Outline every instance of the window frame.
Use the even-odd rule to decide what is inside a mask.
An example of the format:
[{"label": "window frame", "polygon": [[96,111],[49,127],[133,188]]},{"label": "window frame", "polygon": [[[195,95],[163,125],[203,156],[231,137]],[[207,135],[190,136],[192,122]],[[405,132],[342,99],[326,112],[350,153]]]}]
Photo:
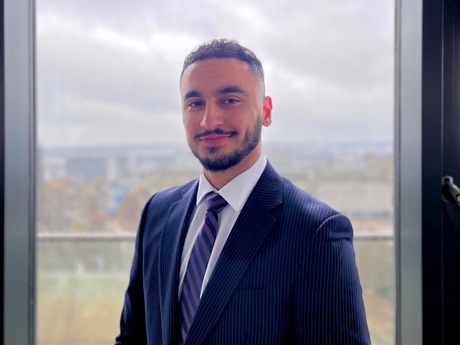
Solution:
[{"label": "window frame", "polygon": [[35,209],[34,166],[35,156],[34,89],[34,0],[4,0],[2,4],[3,10],[2,17],[4,50],[2,55],[4,108],[2,114],[5,128],[2,132],[3,170],[4,177],[2,185],[4,201],[3,210],[3,242],[2,255],[4,263],[2,269],[3,287],[3,308],[2,312],[3,344],[8,345],[35,344],[35,338],[35,219]]},{"label": "window frame", "polygon": [[[454,118],[455,111],[447,112],[446,98],[443,93],[447,86],[445,76],[452,72],[444,63],[449,57],[444,54],[455,54],[456,46],[450,52],[445,50],[446,33],[460,21],[458,17],[445,16],[453,0],[396,0],[396,48],[395,101],[395,226],[397,285],[396,324],[396,344],[420,344],[429,339],[443,340],[442,298],[443,267],[442,248],[442,233],[434,229],[442,229],[442,212],[439,205],[441,176],[445,165],[454,166],[454,173],[460,178],[459,165],[444,162],[443,155],[448,145],[443,135],[450,130],[442,125]],[[34,183],[35,139],[35,93],[34,0],[3,0],[2,5],[2,87],[0,130],[2,191],[1,258],[3,262],[0,286],[3,296],[1,331],[4,345],[35,344],[35,187]],[[458,69],[451,66],[458,78]]]},{"label": "window frame", "polygon": [[422,121],[421,117],[422,111],[422,16],[423,6],[421,0],[397,0],[396,6],[395,73],[395,139],[394,143],[395,159],[395,182],[394,191],[395,205],[396,293],[396,344],[422,344],[422,253],[421,220],[422,210],[421,199],[422,173],[421,169],[422,163]]},{"label": "window frame", "polygon": [[[4,146],[5,142],[5,124],[4,117],[5,111],[4,92],[1,92],[0,97],[0,159],[1,167],[5,166]],[[0,183],[0,254],[0,267],[4,267],[4,215],[4,183]],[[4,35],[1,35],[0,40],[0,62],[2,67],[0,71],[0,76],[1,90],[5,90],[4,61]],[[4,332],[3,328],[4,324],[4,308],[3,297],[0,300],[0,339],[4,338]],[[1,27],[4,28],[4,5],[3,0],[0,4],[0,17]],[[0,273],[0,296],[4,296],[4,275]],[[4,170],[3,167],[0,171],[0,181],[4,181]]]},{"label": "window frame", "polygon": [[[458,43],[460,19],[460,5],[454,0],[397,0],[396,40],[395,151],[395,227],[397,286],[396,344],[454,344],[453,336],[460,318],[460,298],[448,292],[460,289],[460,278],[451,279],[454,272],[458,275],[458,266],[454,270],[446,249],[455,229],[449,227],[443,205],[441,189],[443,176],[450,175],[460,179],[460,161],[454,157],[460,157],[460,140],[457,133],[460,126],[459,113],[458,80],[460,72],[456,61],[460,51]],[[456,259],[455,263],[460,262],[460,253],[456,250]]]}]

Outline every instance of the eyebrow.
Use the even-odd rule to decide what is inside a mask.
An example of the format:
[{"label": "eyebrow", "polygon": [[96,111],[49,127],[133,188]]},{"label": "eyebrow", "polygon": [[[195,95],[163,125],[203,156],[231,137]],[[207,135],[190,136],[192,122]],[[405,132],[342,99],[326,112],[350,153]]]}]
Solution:
[{"label": "eyebrow", "polygon": [[236,85],[231,85],[218,89],[217,92],[218,94],[237,93],[242,93],[240,94],[248,95],[248,94],[245,90],[240,87]]},{"label": "eyebrow", "polygon": [[[248,93],[242,88],[236,85],[230,85],[218,89],[216,94],[222,95],[230,93],[239,93],[244,95],[248,95]],[[185,100],[196,97],[202,97],[202,95],[199,91],[195,90],[191,90],[185,94],[184,99]]]},{"label": "eyebrow", "polygon": [[184,100],[188,100],[186,99],[197,97],[201,97],[201,93],[195,90],[194,90],[187,92],[184,97]]}]

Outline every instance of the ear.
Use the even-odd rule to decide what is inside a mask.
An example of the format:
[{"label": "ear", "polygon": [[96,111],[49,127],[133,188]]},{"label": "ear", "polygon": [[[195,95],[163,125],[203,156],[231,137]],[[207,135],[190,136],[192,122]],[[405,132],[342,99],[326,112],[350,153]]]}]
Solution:
[{"label": "ear", "polygon": [[273,109],[272,100],[270,96],[266,96],[264,99],[263,108],[263,119],[262,124],[267,127],[271,125],[272,121],[271,117],[272,109]]}]

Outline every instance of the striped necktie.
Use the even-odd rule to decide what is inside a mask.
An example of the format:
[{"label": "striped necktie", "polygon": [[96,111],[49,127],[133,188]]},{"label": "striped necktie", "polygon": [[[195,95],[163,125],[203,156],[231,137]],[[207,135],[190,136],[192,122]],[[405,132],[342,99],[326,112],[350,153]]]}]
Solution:
[{"label": "striped necktie", "polygon": [[200,301],[200,297],[203,280],[209,259],[215,240],[218,228],[218,214],[228,203],[217,193],[212,192],[206,195],[206,199],[207,209],[204,224],[197,238],[192,250],[184,279],[182,293],[180,303],[182,313],[181,326],[181,344],[183,344],[191,325]]}]

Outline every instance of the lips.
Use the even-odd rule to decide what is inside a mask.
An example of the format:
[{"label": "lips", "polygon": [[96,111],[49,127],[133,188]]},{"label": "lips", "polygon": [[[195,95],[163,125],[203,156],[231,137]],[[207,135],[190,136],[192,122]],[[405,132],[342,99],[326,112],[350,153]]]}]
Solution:
[{"label": "lips", "polygon": [[217,146],[222,144],[226,141],[231,137],[232,137],[232,134],[211,134],[213,135],[209,135],[201,137],[199,140],[210,146]]},{"label": "lips", "polygon": [[219,128],[212,130],[213,131],[208,130],[196,135],[194,140],[198,140],[205,143],[206,145],[213,146],[218,146],[222,144],[230,138],[238,134],[237,133],[236,131],[225,131]]}]

